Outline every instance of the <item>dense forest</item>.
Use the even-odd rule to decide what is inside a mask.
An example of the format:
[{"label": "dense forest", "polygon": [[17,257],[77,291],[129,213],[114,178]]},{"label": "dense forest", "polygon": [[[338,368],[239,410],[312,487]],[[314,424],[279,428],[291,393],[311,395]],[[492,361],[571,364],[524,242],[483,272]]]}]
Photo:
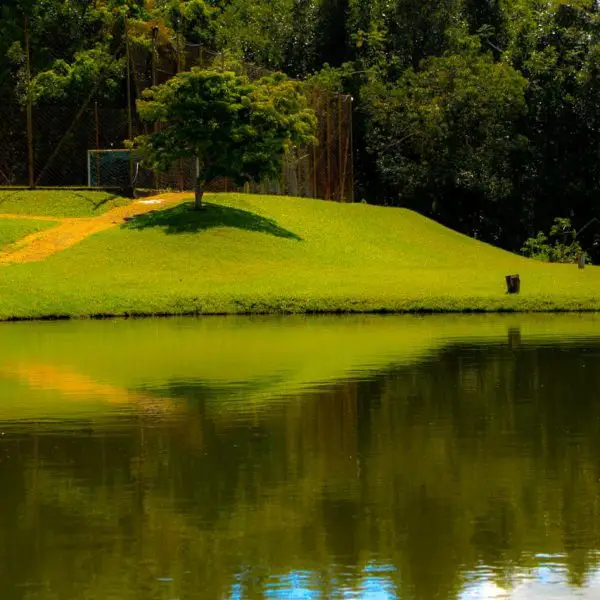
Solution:
[{"label": "dense forest", "polygon": [[[366,202],[409,207],[475,237],[515,250],[539,230],[548,231],[556,217],[571,219],[576,231],[600,216],[600,169],[596,168],[600,149],[600,8],[594,0],[232,0],[3,0],[0,12],[0,96],[4,106],[24,103],[27,96],[36,104],[57,102],[74,112],[91,92],[107,106],[125,107],[128,64],[123,39],[126,29],[138,45],[160,48],[194,45],[209,52],[225,52],[230,56],[301,79],[310,78],[329,89],[350,94],[354,100],[355,198]],[[584,249],[592,253],[600,227],[596,222],[580,236]]]}]

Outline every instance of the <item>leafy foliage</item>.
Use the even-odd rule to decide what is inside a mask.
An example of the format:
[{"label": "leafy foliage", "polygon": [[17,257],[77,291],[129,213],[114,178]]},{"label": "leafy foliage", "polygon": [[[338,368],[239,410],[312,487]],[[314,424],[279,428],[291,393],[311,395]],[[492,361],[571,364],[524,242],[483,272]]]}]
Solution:
[{"label": "leafy foliage", "polygon": [[[419,202],[421,210],[448,218],[455,217],[455,226],[470,218],[473,233],[480,233],[490,203],[501,205],[512,193],[511,175],[514,158],[527,142],[518,135],[514,123],[525,111],[525,79],[508,65],[494,62],[488,54],[473,53],[451,54],[426,60],[419,70],[407,69],[397,81],[390,85],[372,84],[367,97],[369,118],[368,149],[376,158],[377,166],[389,190],[388,201],[407,205]],[[487,198],[488,208],[476,200],[481,197]]]},{"label": "leafy foliage", "polygon": [[49,70],[42,72],[32,80],[30,92],[34,102],[53,100],[72,102],[82,102],[90,91],[97,89],[96,99],[111,98],[120,87],[120,83],[125,71],[125,61],[123,57],[117,60],[110,54],[105,46],[99,44],[92,49],[79,51],[71,64],[61,59],[56,61]]},{"label": "leafy foliage", "polygon": [[543,261],[559,263],[574,263],[583,255],[585,261],[589,261],[589,255],[583,251],[583,248],[577,238],[577,233],[568,218],[556,218],[548,236],[541,231],[534,237],[529,238],[525,243],[521,251],[525,256]]}]

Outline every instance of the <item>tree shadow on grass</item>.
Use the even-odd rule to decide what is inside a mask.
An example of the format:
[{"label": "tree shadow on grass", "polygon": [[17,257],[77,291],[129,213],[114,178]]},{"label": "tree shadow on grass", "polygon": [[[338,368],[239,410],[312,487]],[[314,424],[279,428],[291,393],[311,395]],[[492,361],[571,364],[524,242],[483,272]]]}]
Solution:
[{"label": "tree shadow on grass", "polygon": [[228,227],[267,234],[282,238],[302,241],[301,237],[279,226],[275,221],[247,211],[226,206],[206,203],[203,210],[195,211],[192,203],[186,203],[168,209],[139,215],[121,227],[129,229],[140,230],[151,228],[162,228],[166,234],[195,233],[219,227]]},{"label": "tree shadow on grass", "polygon": [[109,203],[119,197],[115,194],[111,194],[107,196],[101,200],[97,201],[92,197],[87,196],[80,192],[76,191],[75,190],[74,195],[91,204],[92,206],[92,210],[96,211],[100,209],[105,205]]}]

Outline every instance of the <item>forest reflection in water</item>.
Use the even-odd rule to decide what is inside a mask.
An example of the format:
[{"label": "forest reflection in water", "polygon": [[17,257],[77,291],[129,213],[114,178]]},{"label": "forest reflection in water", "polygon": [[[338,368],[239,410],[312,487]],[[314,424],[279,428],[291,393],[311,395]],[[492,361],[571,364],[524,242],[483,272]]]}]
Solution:
[{"label": "forest reflection in water", "polygon": [[[268,402],[239,402],[241,381],[235,380],[230,387],[188,377],[138,384],[121,393],[138,404],[134,410],[116,410],[105,418],[0,421],[0,597],[7,600],[94,599],[149,599],[338,598],[448,600],[600,597],[600,338],[588,337],[530,344],[514,327],[502,340],[450,341],[408,364],[395,364],[326,383],[310,390],[270,397]],[[20,393],[43,394],[43,377],[23,379],[24,361],[19,362]],[[17,394],[14,380],[3,373],[6,394]],[[101,392],[113,397],[117,384],[104,382]],[[83,393],[92,394],[87,378]]]}]

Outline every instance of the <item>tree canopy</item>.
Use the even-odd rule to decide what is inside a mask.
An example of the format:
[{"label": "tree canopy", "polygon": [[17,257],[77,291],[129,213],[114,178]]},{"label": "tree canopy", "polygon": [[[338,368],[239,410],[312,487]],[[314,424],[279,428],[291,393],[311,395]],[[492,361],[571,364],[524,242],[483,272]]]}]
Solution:
[{"label": "tree canopy", "polygon": [[147,164],[160,170],[167,170],[177,159],[195,157],[197,166],[196,207],[200,208],[204,185],[220,177],[227,177],[239,184],[279,176],[284,155],[292,146],[313,143],[316,124],[314,113],[309,109],[297,83],[280,74],[270,75],[251,83],[248,77],[229,71],[205,70],[194,68],[176,76],[164,84],[145,91],[143,99],[138,102],[138,109],[142,120],[148,123],[160,123],[159,130],[136,139]]}]

